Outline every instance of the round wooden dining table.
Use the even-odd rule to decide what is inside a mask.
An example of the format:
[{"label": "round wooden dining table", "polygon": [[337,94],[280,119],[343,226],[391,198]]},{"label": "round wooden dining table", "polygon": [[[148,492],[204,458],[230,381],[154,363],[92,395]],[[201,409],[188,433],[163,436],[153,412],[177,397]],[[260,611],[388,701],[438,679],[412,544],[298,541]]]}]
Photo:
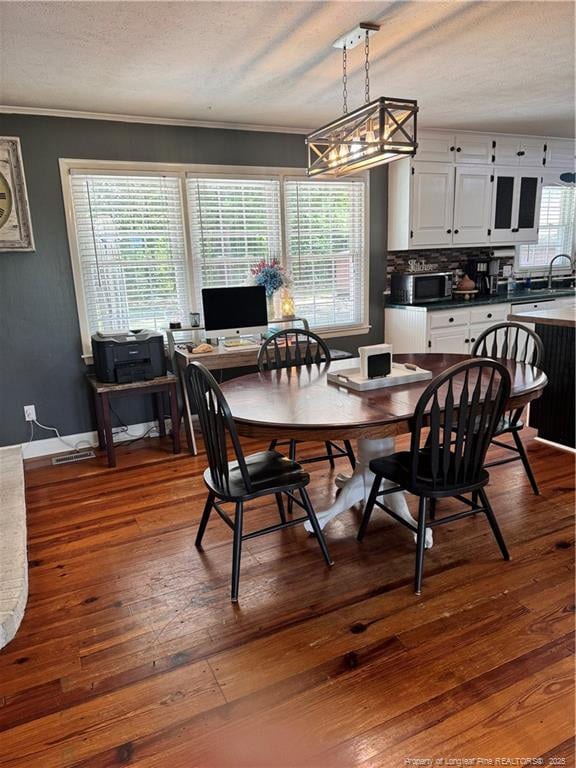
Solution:
[{"label": "round wooden dining table", "polygon": [[[358,439],[357,465],[351,477],[341,484],[342,491],[330,508],[317,514],[323,528],[332,518],[367,498],[373,479],[368,465],[371,459],[394,452],[394,437],[411,432],[412,419],[417,402],[430,380],[363,391],[349,389],[328,380],[327,373],[357,366],[359,361],[345,360],[331,363],[245,375],[224,383],[222,387],[240,436],[284,440],[291,439],[315,441]],[[506,410],[523,406],[540,396],[547,382],[546,373],[530,365],[509,360],[503,360],[511,375],[512,388]],[[470,358],[463,354],[395,354],[394,362],[410,363],[432,372],[432,379],[451,366]],[[388,503],[398,514],[415,525],[402,492],[388,496]],[[432,546],[432,530],[427,530],[427,546]]]}]

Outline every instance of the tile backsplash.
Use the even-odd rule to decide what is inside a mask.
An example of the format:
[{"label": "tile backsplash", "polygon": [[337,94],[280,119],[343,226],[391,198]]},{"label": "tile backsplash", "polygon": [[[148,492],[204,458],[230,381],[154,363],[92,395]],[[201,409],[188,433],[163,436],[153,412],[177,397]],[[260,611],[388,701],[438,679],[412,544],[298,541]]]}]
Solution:
[{"label": "tile backsplash", "polygon": [[[390,277],[393,272],[405,273],[410,270],[408,263],[410,259],[422,260],[433,266],[435,272],[448,272],[461,273],[464,269],[469,258],[474,257],[487,257],[492,255],[500,260],[500,275],[504,265],[513,265],[514,260],[513,256],[500,256],[498,250],[490,247],[479,248],[445,249],[418,249],[407,251],[388,251],[386,274],[386,291],[390,286]],[[505,249],[508,254],[510,249]]]}]

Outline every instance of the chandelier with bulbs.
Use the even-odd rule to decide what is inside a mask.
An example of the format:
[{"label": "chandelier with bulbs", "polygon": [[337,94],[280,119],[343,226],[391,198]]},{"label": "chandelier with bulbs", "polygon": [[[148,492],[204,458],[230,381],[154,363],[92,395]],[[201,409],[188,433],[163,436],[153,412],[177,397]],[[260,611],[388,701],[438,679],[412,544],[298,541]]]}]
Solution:
[{"label": "chandelier with bulbs", "polygon": [[[308,135],[306,139],[308,150],[308,177],[324,173],[341,175],[371,168],[408,156],[413,156],[417,148],[417,101],[408,99],[383,97],[370,101],[369,57],[369,37],[379,30],[379,25],[364,22],[335,42],[334,47],[342,49],[343,85],[343,115],[337,119]],[[348,113],[347,74],[347,53],[364,40],[365,66],[365,104]]]}]

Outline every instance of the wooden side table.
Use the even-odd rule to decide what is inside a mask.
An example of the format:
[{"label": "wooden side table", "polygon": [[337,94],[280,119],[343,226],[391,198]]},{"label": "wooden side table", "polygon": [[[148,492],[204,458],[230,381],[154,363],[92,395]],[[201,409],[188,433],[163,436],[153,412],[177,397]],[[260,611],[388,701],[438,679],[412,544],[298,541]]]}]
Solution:
[{"label": "wooden side table", "polygon": [[92,375],[86,376],[94,392],[99,444],[99,448],[106,448],[109,467],[116,467],[115,445],[114,447],[110,410],[110,402],[112,398],[143,394],[154,396],[156,413],[158,420],[160,438],[166,435],[163,393],[167,393],[169,397],[172,426],[173,453],[180,453],[180,414],[178,404],[177,377],[171,374],[150,380],[121,384],[100,382]]}]

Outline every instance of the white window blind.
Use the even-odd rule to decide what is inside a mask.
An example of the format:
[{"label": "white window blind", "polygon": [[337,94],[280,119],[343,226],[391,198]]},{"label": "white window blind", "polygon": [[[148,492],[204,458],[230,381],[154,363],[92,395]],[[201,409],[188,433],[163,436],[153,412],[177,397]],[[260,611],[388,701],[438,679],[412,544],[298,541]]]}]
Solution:
[{"label": "white window blind", "polygon": [[280,189],[278,179],[243,179],[188,176],[187,181],[192,257],[197,306],[201,309],[201,288],[247,285],[250,279],[250,268],[261,260],[281,259]]},{"label": "white window blind", "polygon": [[285,180],[285,204],[287,264],[293,276],[293,290],[297,313],[307,318],[311,326],[318,328],[342,327],[362,324],[364,316],[365,248],[365,183],[361,181],[336,181],[324,182],[301,180]]},{"label": "white window blind", "polygon": [[[538,243],[519,246],[517,266],[520,271],[535,271],[547,269],[550,261],[554,256],[564,253],[572,257],[574,248],[574,225],[576,213],[576,188],[557,185],[543,186],[542,193]],[[558,260],[554,266],[562,269],[567,267],[568,261]]]},{"label": "white window blind", "polygon": [[166,328],[171,318],[185,318],[189,309],[189,296],[182,216],[180,181],[178,177],[107,174],[72,173],[71,184],[79,263],[85,300],[87,331],[143,328],[160,330]]}]

